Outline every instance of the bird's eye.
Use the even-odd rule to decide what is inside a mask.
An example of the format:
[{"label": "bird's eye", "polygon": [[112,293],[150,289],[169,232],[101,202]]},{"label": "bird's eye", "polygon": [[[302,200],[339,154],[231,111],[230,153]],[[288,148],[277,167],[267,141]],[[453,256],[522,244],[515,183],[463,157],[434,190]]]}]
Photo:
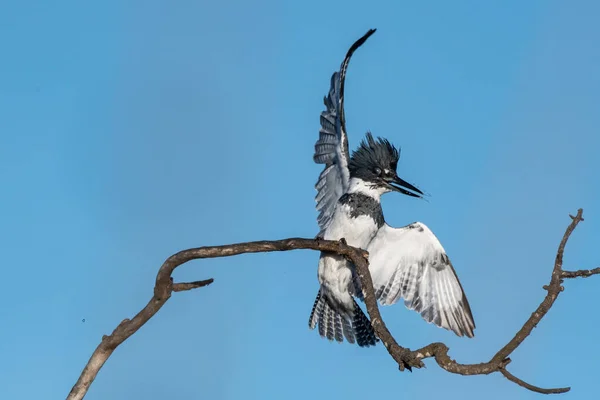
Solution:
[{"label": "bird's eye", "polygon": [[379,176],[380,175],[381,175],[382,170],[380,168],[376,167],[374,170],[375,174]]}]

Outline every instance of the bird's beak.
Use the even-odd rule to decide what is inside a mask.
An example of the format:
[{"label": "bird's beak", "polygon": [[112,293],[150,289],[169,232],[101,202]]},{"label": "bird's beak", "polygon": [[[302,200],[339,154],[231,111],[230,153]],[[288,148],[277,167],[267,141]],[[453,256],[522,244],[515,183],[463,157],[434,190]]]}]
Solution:
[{"label": "bird's beak", "polygon": [[[386,180],[387,185],[391,190],[396,191],[409,196],[415,197],[422,198],[424,193],[420,190],[414,186],[407,182],[403,180],[396,175],[392,180],[388,181]],[[409,191],[405,189],[411,190]]]}]

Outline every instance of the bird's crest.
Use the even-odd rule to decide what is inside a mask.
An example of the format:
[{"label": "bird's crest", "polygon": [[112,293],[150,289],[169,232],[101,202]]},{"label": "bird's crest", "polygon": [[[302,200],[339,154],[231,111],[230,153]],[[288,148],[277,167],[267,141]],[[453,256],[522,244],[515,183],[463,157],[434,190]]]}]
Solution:
[{"label": "bird's crest", "polygon": [[385,169],[391,169],[396,172],[397,165],[401,152],[386,139],[379,137],[375,140],[370,132],[367,132],[365,139],[362,140],[357,150],[353,151],[349,164],[350,175],[355,177],[370,178],[376,168]]}]

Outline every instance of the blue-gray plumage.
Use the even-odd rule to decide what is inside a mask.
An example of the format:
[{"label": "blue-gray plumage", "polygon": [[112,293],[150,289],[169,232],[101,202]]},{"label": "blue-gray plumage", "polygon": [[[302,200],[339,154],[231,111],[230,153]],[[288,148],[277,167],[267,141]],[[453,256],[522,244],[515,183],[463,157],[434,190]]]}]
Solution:
[{"label": "blue-gray plumage", "polygon": [[[406,306],[420,313],[425,320],[463,336],[472,337],[475,326],[468,302],[452,265],[439,241],[427,226],[419,222],[400,228],[393,228],[385,223],[380,201],[381,195],[393,191],[415,197],[424,195],[419,189],[399,178],[396,171],[400,153],[388,140],[380,138],[374,139],[370,131],[353,154],[349,155],[344,112],[344,88],[346,71],[352,55],[376,30],[370,30],[351,46],[339,70],[332,75],[329,93],[324,102],[326,108],[321,114],[321,127],[315,147],[314,162],[326,165],[315,186],[318,192],[316,198],[320,231],[319,237],[330,240],[345,239],[349,245],[365,249],[369,252],[370,269],[377,297],[382,305],[393,304],[403,297]],[[318,327],[320,335],[331,340],[355,342],[360,346],[374,345],[378,341],[368,319],[353,298],[363,299],[361,286],[352,264],[343,257],[329,253],[322,253],[319,262],[318,278],[321,285],[309,319],[309,328]]]}]

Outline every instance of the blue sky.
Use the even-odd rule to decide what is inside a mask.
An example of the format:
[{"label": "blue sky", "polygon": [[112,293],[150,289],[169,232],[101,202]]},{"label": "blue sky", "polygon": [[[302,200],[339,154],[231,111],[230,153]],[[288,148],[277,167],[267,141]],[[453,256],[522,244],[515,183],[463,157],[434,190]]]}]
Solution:
[{"label": "blue sky", "polygon": [[[0,389],[5,399],[64,399],[97,343],[124,318],[133,316],[150,298],[157,268],[168,255],[188,247],[297,236],[313,237],[317,231],[313,186],[321,169],[311,159],[324,94],[349,45],[371,27],[379,30],[353,58],[346,87],[346,110],[351,147],[355,147],[368,129],[402,147],[399,174],[432,194],[429,202],[389,194],[383,201],[387,221],[396,227],[418,220],[427,224],[442,241],[460,276],[477,322],[476,338],[467,341],[428,324],[400,305],[382,310],[389,327],[400,343],[411,348],[443,340],[459,362],[484,362],[512,336],[543,298],[558,244],[571,214],[583,206],[586,220],[576,231],[567,249],[565,269],[591,268],[599,265],[600,213],[600,144],[599,3],[591,1],[467,2],[262,1],[176,2],[105,1],[5,2],[0,5],[0,182],[2,190],[0,241],[4,268],[0,339]],[[176,281],[216,278],[211,287],[174,295],[161,312],[114,353],[90,389],[87,399],[332,399],[394,398],[529,399],[540,398],[497,375],[470,377],[447,374],[430,361],[426,370],[400,374],[382,346],[367,349],[327,342],[306,326],[317,289],[317,252],[299,251],[192,262],[176,271]],[[528,340],[513,354],[512,373],[539,386],[573,386],[569,399],[589,399],[600,390],[596,361],[599,356],[597,307],[600,279],[566,281],[566,292]]]}]

